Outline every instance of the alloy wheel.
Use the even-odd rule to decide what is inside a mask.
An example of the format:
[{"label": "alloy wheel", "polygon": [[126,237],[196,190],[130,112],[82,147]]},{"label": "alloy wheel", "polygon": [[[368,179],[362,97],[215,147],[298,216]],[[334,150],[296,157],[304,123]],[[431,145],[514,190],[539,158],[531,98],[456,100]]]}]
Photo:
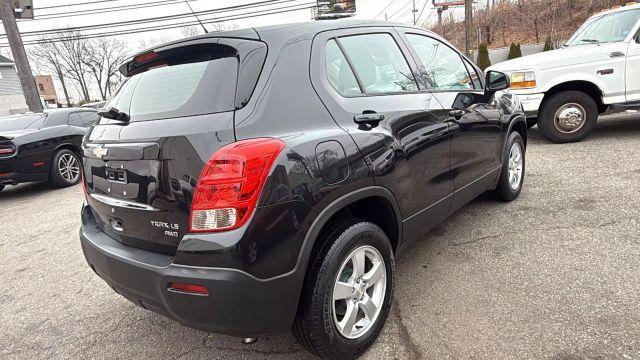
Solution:
[{"label": "alloy wheel", "polygon": [[59,173],[64,180],[69,183],[74,183],[78,181],[80,176],[80,167],[79,162],[77,158],[71,154],[65,152],[58,160],[58,169]]},{"label": "alloy wheel", "polygon": [[508,177],[509,185],[513,191],[518,190],[521,184],[522,179],[524,159],[523,158],[522,149],[519,143],[514,142],[510,150],[508,165]]},{"label": "alloy wheel", "polygon": [[380,252],[372,246],[365,245],[357,248],[348,256],[341,266],[335,281],[332,297],[332,310],[334,322],[339,332],[348,339],[357,339],[366,334],[373,326],[381,311],[386,293],[387,280],[386,275],[386,266]]}]

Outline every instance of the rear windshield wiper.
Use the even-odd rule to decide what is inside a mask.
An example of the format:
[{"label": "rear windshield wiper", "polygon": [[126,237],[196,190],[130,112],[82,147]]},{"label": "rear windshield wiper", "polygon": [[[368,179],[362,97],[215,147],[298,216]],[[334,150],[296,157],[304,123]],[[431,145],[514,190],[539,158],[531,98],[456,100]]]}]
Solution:
[{"label": "rear windshield wiper", "polygon": [[120,121],[124,123],[129,123],[130,119],[130,116],[124,112],[121,111],[114,107],[106,107],[102,109],[97,113],[97,114],[102,117],[106,118]]}]

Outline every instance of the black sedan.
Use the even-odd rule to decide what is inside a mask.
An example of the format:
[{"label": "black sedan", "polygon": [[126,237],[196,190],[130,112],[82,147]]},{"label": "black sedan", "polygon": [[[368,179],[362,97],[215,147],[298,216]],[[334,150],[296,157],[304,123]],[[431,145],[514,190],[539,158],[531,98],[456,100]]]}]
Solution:
[{"label": "black sedan", "polygon": [[0,118],[0,192],[8,185],[15,185],[20,183],[42,181],[48,180],[52,185],[59,187],[67,187],[78,183],[80,179],[80,151],[82,139],[86,132],[98,119],[97,110],[85,108],[67,108],[63,109],[46,110],[42,113],[29,113],[9,116]]}]

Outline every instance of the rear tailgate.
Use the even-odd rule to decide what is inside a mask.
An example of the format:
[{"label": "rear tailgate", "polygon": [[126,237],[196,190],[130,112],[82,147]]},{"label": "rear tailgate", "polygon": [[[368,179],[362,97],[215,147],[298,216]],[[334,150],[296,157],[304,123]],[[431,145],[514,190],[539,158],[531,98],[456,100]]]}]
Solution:
[{"label": "rear tailgate", "polygon": [[[189,227],[190,207],[197,182],[204,165],[213,153],[221,147],[234,141],[233,118],[237,98],[238,78],[244,79],[238,72],[243,62],[241,55],[230,45],[219,46],[219,38],[213,44],[173,45],[144,58],[152,60],[148,65],[140,65],[135,59],[124,65],[124,72],[131,76],[107,105],[126,113],[132,118],[128,123],[104,118],[89,132],[84,145],[84,173],[89,205],[100,229],[112,237],[128,245],[172,255]],[[265,45],[257,41],[241,40],[261,50]],[[252,81],[257,81],[258,72]]]}]

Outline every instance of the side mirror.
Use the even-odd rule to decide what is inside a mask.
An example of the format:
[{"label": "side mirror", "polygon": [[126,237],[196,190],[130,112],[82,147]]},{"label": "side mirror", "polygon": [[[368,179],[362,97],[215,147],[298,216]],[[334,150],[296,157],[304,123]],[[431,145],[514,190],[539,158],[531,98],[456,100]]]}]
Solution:
[{"label": "side mirror", "polygon": [[510,86],[510,81],[508,76],[504,73],[492,70],[487,72],[485,81],[486,87],[486,91],[489,92],[495,93],[495,92],[508,89]]},{"label": "side mirror", "polygon": [[104,107],[97,112],[97,116],[98,115],[102,117],[110,119],[117,120],[127,123],[130,119],[129,115],[113,107]]}]

